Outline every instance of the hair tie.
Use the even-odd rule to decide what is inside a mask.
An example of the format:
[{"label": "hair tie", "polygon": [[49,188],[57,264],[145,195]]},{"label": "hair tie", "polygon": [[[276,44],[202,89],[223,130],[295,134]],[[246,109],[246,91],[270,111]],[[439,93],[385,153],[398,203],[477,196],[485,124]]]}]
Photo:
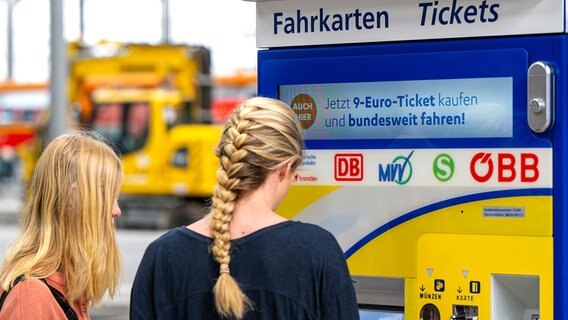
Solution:
[{"label": "hair tie", "polygon": [[226,263],[224,263],[220,265],[220,274],[221,274],[225,273],[230,274],[229,265]]}]

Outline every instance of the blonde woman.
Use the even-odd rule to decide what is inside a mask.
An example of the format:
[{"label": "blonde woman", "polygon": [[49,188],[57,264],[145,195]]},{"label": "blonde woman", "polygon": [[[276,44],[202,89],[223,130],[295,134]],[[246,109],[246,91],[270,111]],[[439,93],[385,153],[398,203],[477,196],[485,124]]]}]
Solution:
[{"label": "blonde woman", "polygon": [[315,225],[287,220],[274,212],[291,186],[293,176],[302,159],[302,130],[291,107],[277,100],[257,97],[248,100],[236,108],[228,120],[216,151],[221,165],[217,173],[218,183],[214,192],[210,213],[204,218],[188,226],[173,229],[155,241],[147,248],[136,275],[131,296],[130,315],[132,320],[145,319],[234,319],[298,320],[305,319],[340,320],[359,319],[358,310],[353,286],[342,251],[332,234]]},{"label": "blonde woman", "polygon": [[0,320],[40,319],[90,319],[88,311],[91,306],[97,305],[107,292],[112,298],[116,291],[122,268],[122,261],[116,241],[113,222],[121,213],[117,201],[122,174],[121,162],[112,149],[104,143],[84,132],[57,137],[46,147],[35,168],[21,221],[21,233],[8,250],[0,274],[0,280],[3,302],[0,311]]}]

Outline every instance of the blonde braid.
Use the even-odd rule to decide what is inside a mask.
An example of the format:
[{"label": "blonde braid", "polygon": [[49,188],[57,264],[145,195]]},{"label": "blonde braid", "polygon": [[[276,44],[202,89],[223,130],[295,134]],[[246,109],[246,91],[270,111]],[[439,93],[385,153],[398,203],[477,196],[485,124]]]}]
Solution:
[{"label": "blonde braid", "polygon": [[217,172],[218,182],[214,191],[211,212],[211,231],[214,239],[211,248],[211,252],[214,258],[220,265],[220,275],[213,289],[217,311],[222,317],[233,317],[237,319],[242,319],[247,311],[252,308],[252,304],[243,292],[236,281],[230,274],[229,270],[231,245],[230,234],[230,225],[237,197],[237,189],[241,181],[238,174],[243,165],[240,161],[247,156],[247,151],[244,147],[248,137],[246,131],[250,122],[240,118],[243,114],[236,113],[232,118],[225,131],[225,141],[222,140],[219,146],[218,155],[220,159],[221,165]]},{"label": "blonde braid", "polygon": [[302,157],[302,128],[290,106],[278,100],[260,97],[255,97],[249,99],[235,109],[225,125],[225,129],[216,151],[221,165],[217,173],[218,182],[214,191],[212,202],[210,227],[213,238],[210,252],[213,257],[220,265],[220,274],[213,289],[217,312],[223,317],[242,319],[247,311],[252,308],[252,304],[230,273],[229,267],[231,260],[231,245],[230,226],[237,200],[249,191],[258,189],[272,172],[286,163],[294,169],[298,166]]}]

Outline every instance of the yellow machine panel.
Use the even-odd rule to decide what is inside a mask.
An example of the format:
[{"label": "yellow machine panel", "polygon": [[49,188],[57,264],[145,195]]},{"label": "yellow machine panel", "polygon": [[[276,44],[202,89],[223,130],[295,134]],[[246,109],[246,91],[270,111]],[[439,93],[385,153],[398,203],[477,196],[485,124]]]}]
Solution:
[{"label": "yellow machine panel", "polygon": [[455,317],[486,319],[531,319],[531,316],[538,316],[542,319],[553,319],[553,242],[551,236],[519,236],[448,234],[424,234],[418,243],[416,286],[409,298],[417,307],[420,313],[406,314],[408,319],[437,319],[431,315],[440,314],[439,319],[451,319]]}]

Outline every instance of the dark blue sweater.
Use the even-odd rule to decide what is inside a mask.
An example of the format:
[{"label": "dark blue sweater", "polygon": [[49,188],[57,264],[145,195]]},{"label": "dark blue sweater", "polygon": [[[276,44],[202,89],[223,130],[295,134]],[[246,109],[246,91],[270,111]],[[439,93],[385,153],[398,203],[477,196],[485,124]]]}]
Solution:
[{"label": "dark blue sweater", "polygon": [[[264,229],[233,241],[230,267],[231,275],[238,281],[246,295],[254,303],[254,309],[246,314],[245,319],[288,320],[316,319],[329,320],[342,320],[359,319],[357,303],[353,286],[342,251],[333,235],[319,226],[299,222],[287,221]],[[212,289],[219,272],[219,265],[211,257],[209,250],[212,240],[183,227],[169,231],[149,245],[138,269],[131,292],[130,316],[131,320],[146,319],[222,319],[216,313],[213,300]]]}]

